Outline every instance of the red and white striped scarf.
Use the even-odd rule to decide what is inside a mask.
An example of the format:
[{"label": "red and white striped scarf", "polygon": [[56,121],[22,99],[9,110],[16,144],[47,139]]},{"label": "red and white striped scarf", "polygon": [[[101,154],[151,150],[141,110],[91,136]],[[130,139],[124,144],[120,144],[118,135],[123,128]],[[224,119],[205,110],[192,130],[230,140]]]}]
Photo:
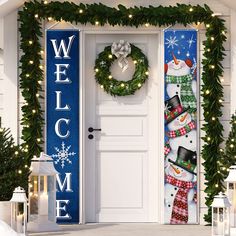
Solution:
[{"label": "red and white striped scarf", "polygon": [[166,178],[166,182],[179,188],[175,196],[174,203],[173,201],[172,213],[171,217],[170,224],[186,224],[188,221],[188,201],[187,199],[189,190],[193,188],[196,184],[196,182],[184,181],[178,180],[175,178],[169,175],[167,175]]},{"label": "red and white striped scarf", "polygon": [[188,124],[181,128],[173,131],[169,131],[167,132],[167,136],[170,138],[174,138],[185,135],[186,134],[191,131],[191,130],[196,129],[196,125],[194,121],[189,122]]}]

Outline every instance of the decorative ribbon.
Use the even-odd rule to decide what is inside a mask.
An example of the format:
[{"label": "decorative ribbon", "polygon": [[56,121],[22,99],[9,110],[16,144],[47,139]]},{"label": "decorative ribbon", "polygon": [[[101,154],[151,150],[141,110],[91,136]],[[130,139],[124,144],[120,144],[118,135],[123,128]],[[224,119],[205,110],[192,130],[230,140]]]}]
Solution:
[{"label": "decorative ribbon", "polygon": [[123,40],[120,40],[119,43],[113,42],[112,46],[111,47],[111,53],[116,56],[118,60],[118,64],[122,70],[123,73],[128,67],[128,62],[126,58],[131,52],[131,47],[129,43]]}]

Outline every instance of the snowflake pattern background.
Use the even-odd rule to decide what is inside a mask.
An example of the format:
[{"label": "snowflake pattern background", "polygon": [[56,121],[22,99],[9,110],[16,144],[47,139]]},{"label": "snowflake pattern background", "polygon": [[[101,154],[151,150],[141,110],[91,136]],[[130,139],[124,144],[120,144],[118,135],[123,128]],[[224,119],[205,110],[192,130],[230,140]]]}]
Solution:
[{"label": "snowflake pattern background", "polygon": [[70,157],[72,157],[77,154],[74,152],[69,151],[71,147],[71,145],[70,145],[66,147],[65,143],[63,142],[62,141],[61,148],[61,149],[57,147],[54,147],[55,151],[56,149],[57,154],[53,154],[51,155],[54,160],[55,165],[60,163],[62,168],[64,168],[66,163],[68,164],[72,164],[72,160],[71,162]]}]

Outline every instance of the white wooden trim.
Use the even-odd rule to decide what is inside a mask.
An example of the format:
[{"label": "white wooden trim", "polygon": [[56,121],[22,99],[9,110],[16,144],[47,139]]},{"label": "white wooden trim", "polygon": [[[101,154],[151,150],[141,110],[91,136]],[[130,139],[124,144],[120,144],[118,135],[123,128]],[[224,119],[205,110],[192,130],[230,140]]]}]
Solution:
[{"label": "white wooden trim", "polygon": [[83,88],[85,87],[85,80],[84,82],[85,75],[84,66],[84,62],[83,58],[85,58],[85,43],[84,36],[85,36],[83,31],[80,31],[80,82],[80,109],[79,111],[81,115],[80,116],[80,158],[80,164],[79,162],[80,168],[80,197],[80,217],[79,221],[81,224],[85,224],[85,163],[85,139],[82,138],[85,137],[85,93]]},{"label": "white wooden trim", "polygon": [[[232,24],[230,24],[231,40],[231,114],[233,114],[236,110],[236,92],[235,94],[236,88],[236,33],[235,26]],[[231,9],[231,22],[235,22],[236,20],[236,11]]]},{"label": "white wooden trim", "polygon": [[3,18],[0,18],[0,49],[2,49],[3,51],[4,47],[4,35],[3,37],[4,33],[3,22]]},{"label": "white wooden trim", "polygon": [[[160,160],[159,167],[159,175],[158,177],[160,181],[159,182],[159,189],[160,189],[159,193],[159,197],[160,201],[157,203],[159,204],[158,208],[160,209],[159,218],[159,222],[164,225],[164,214],[165,210],[164,201],[165,196],[164,175],[165,171],[164,169],[165,163],[164,165],[165,160],[164,156],[164,119],[160,119],[159,121],[159,125],[163,130],[163,131],[160,136],[159,155]],[[159,89],[160,89],[159,93],[161,97],[159,100],[159,104],[160,112],[161,113],[160,117],[164,117],[164,89],[165,85],[164,78],[164,31],[162,30],[160,35],[159,56],[159,60],[158,67],[161,73],[160,73],[163,77],[162,81],[161,79]]]},{"label": "white wooden trim", "polygon": [[18,110],[19,112],[18,106],[18,102],[19,98],[18,93],[19,93],[18,86],[18,31],[18,22],[17,20],[18,14],[17,10],[8,15],[4,19],[4,52],[3,56],[4,60],[4,90],[3,88],[4,94],[4,101],[3,106],[6,111],[3,115],[3,122],[5,127],[9,127],[14,138],[17,142],[18,134],[18,115],[19,117]]}]

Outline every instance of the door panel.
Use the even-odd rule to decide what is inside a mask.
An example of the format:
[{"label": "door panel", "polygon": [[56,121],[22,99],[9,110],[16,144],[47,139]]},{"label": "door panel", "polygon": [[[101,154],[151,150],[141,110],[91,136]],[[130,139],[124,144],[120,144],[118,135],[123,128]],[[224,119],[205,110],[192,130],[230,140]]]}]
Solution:
[{"label": "door panel", "polygon": [[[85,149],[86,153],[85,168],[85,208],[86,222],[157,222],[158,209],[158,181],[157,177],[158,169],[158,131],[158,109],[158,78],[157,74],[158,54],[157,46],[159,40],[157,35],[143,35],[113,34],[91,35],[86,35],[85,44],[85,85],[86,89],[85,100],[85,117],[86,115],[85,128],[87,132],[88,127],[101,128],[101,132],[93,132],[94,139],[89,140],[87,137],[89,133],[85,132]],[[97,54],[103,51],[104,47],[112,44],[113,41],[117,42],[122,38],[142,49],[148,58],[150,66],[149,72],[150,76],[148,82],[138,91],[134,95],[122,97],[113,97],[105,93],[95,81],[93,68]],[[113,78],[127,80],[131,78],[135,68],[131,60],[129,59],[129,69],[123,73],[116,63],[110,67]]]}]

